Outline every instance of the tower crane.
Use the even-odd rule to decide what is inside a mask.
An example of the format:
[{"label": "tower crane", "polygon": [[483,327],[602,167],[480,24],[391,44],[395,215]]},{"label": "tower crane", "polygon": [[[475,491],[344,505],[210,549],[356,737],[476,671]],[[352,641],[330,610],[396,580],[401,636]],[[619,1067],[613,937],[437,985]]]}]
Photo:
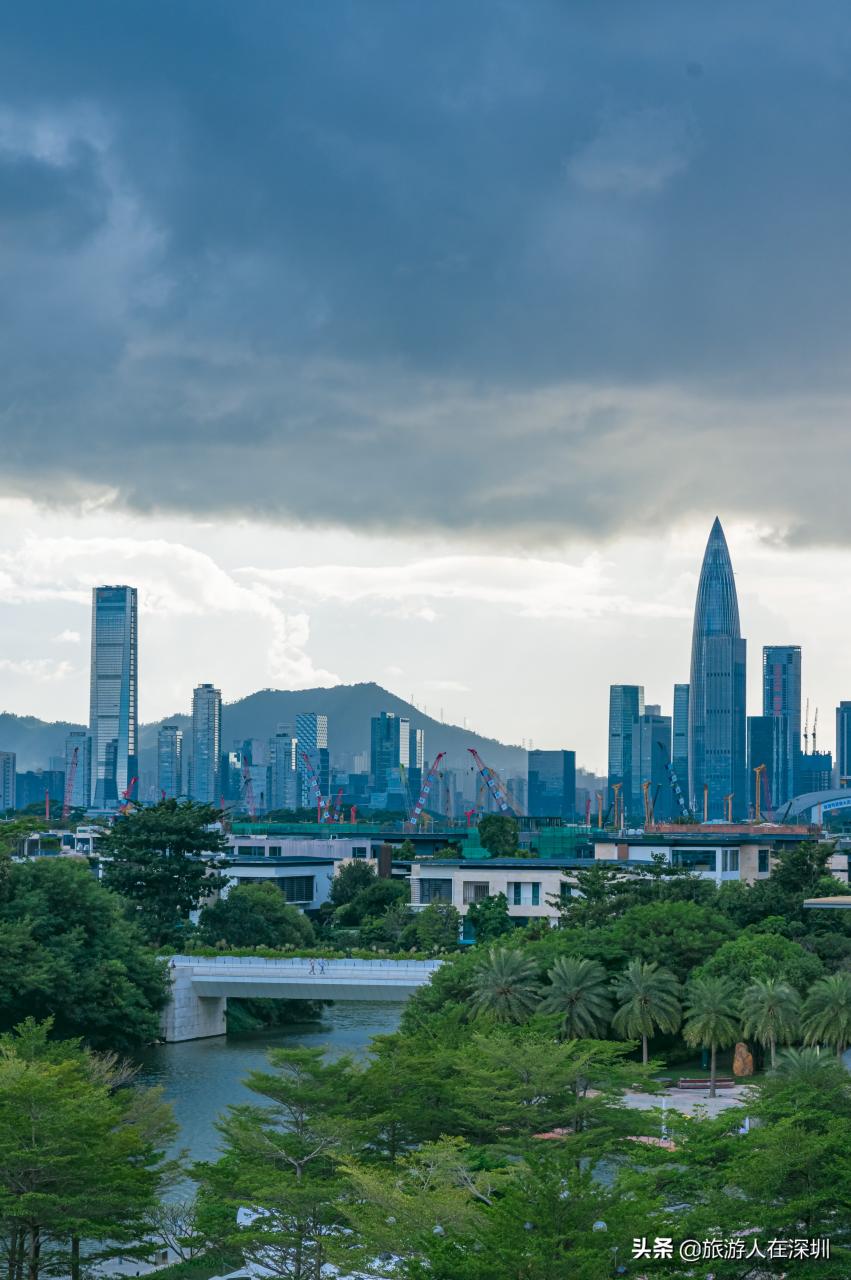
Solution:
[{"label": "tower crane", "polygon": [[133,802],[132,797],[133,790],[138,781],[138,776],[131,777],[128,787],[122,793],[122,803],[119,807],[119,812],[127,815]]},{"label": "tower crane", "polygon": [[816,706],[815,710],[812,731],[812,753],[815,754],[817,750],[817,733],[818,713],[818,709]]},{"label": "tower crane", "polygon": [[754,767],[753,772],[755,776],[755,792],[754,815],[754,821],[757,822],[761,821],[761,785],[763,778],[766,773],[766,766],[764,763]]},{"label": "tower crane", "polygon": [[807,698],[806,703],[804,727],[803,731],[804,755],[808,754],[809,734],[808,730],[809,726],[809,698]]},{"label": "tower crane", "polygon": [[523,816],[522,807],[513,797],[497,772],[485,764],[475,749],[468,747],[468,752],[472,755],[477,768],[487,787],[494,799],[500,812],[512,816]]},{"label": "tower crane", "polygon": [[71,808],[74,786],[78,763],[79,747],[74,746],[71,759],[67,772],[65,783],[64,795],[62,813],[62,821],[66,822]]},{"label": "tower crane", "polygon": [[419,797],[411,812],[411,823],[416,824],[425,807],[426,801],[438,772],[441,761],[445,758],[445,752],[440,752],[436,757],[423,782]]},{"label": "tower crane", "polygon": [[679,807],[682,818],[690,818],[690,812],[681,788],[679,782],[678,776],[674,770],[673,765],[665,746],[661,741],[656,744],[662,752],[665,759],[665,767],[669,777],[673,791]]},{"label": "tower crane", "polygon": [[307,753],[302,749],[300,755],[315,795],[317,806],[317,819],[320,823],[330,820],[328,801],[322,794],[317,774]]}]

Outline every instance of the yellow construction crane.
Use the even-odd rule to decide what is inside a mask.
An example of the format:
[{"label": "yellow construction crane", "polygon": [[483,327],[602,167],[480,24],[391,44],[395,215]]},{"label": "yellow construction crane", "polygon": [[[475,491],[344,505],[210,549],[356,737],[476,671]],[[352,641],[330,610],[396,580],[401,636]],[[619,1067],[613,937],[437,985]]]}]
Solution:
[{"label": "yellow construction crane", "polygon": [[619,831],[621,824],[620,794],[623,783],[614,783],[612,785],[614,808],[614,829]]},{"label": "yellow construction crane", "polygon": [[761,822],[761,787],[762,777],[766,770],[766,766],[764,763],[754,767],[753,771],[755,776],[755,792],[754,815],[754,822]]},{"label": "yellow construction crane", "polygon": [[729,823],[733,822],[732,813],[732,804],[735,793],[729,793],[723,797],[725,821]]}]

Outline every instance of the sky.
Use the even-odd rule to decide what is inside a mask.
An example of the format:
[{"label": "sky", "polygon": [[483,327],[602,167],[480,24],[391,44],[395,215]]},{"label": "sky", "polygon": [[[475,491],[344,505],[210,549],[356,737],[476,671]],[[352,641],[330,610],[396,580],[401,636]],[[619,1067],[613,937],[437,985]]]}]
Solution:
[{"label": "sky", "polygon": [[375,680],[435,714],[509,741],[576,748],[581,764],[604,769],[608,684],[644,683],[647,700],[670,710],[672,682],[688,678],[691,614],[703,546],[716,513],[727,531],[749,651],[750,710],[758,711],[761,644],[802,643],[805,693],[820,710],[820,743],[833,744],[832,708],[851,691],[845,656],[851,611],[842,588],[851,576],[848,427],[851,404],[851,17],[843,3],[669,3],[585,5],[529,0],[306,2],[43,3],[0,11],[0,708],[50,718],[86,719],[90,586],[105,581],[140,587],[140,714],[147,720],[188,708],[193,684],[214,679],[228,701],[256,689]]}]

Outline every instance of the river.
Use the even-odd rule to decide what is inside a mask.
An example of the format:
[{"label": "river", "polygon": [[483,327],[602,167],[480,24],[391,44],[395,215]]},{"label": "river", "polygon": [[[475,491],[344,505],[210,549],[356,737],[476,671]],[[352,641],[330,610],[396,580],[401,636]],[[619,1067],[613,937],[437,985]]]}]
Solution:
[{"label": "river", "polygon": [[172,1103],[180,1130],[175,1149],[185,1149],[191,1161],[216,1158],[219,1138],[214,1121],[230,1104],[261,1100],[242,1084],[249,1071],[265,1068],[268,1049],[288,1046],[327,1047],[331,1055],[363,1055],[372,1036],[395,1031],[404,1005],[378,1002],[342,1002],[324,1008],[321,1022],[298,1024],[268,1032],[159,1045],[146,1051],[141,1059],[140,1083],[162,1086],[166,1099]]}]

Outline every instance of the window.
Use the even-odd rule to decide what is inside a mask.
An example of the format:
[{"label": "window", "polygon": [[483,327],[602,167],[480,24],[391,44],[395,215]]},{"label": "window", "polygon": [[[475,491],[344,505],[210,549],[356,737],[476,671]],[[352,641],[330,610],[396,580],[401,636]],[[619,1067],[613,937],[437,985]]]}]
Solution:
[{"label": "window", "polygon": [[483,901],[489,897],[489,882],[463,881],[462,900],[464,906]]},{"label": "window", "polygon": [[758,870],[759,874],[768,874],[769,870],[769,852],[765,849],[760,849],[758,852]]},{"label": "window", "polygon": [[366,847],[352,847],[352,859],[365,859],[367,856],[367,851]]},{"label": "window", "polygon": [[281,846],[270,846],[268,850],[268,855],[272,857],[281,857]]},{"label": "window", "polygon": [[515,906],[528,905],[536,906],[540,905],[540,882],[508,882],[508,898],[510,903]]},{"label": "window", "polygon": [[419,904],[427,904],[434,902],[452,902],[452,879],[421,878],[412,882],[419,885]]},{"label": "window", "polygon": [[281,878],[276,881],[289,903],[302,903],[311,902],[314,897],[314,876],[295,876]]},{"label": "window", "polygon": [[253,846],[239,846],[236,851],[239,856],[254,856],[258,850]]}]

